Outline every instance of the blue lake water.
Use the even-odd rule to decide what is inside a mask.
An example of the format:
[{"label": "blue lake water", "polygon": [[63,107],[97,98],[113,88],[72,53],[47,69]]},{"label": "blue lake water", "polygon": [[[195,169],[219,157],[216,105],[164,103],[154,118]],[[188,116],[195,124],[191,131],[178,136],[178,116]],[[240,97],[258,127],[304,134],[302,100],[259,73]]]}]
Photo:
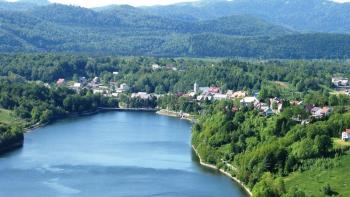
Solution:
[{"label": "blue lake water", "polygon": [[145,112],[109,112],[92,116],[68,119],[60,121],[26,134],[24,147],[16,151],[0,156],[0,196],[11,197],[84,196],[96,196],[139,197],[143,196],[190,197],[242,197],[246,195],[238,185],[227,177],[215,171],[200,166],[190,144],[191,124],[186,121]]}]

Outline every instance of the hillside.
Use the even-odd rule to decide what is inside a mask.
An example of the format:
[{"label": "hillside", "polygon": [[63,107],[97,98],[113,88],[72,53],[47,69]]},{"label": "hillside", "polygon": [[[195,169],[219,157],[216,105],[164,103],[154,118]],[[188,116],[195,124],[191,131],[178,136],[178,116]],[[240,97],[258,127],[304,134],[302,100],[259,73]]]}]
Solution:
[{"label": "hillside", "polygon": [[345,3],[341,4],[326,0],[295,0],[291,1],[283,0],[237,0],[233,1],[217,0],[212,0],[208,1],[202,0],[202,1],[191,3],[182,3],[174,5],[149,7],[143,8],[147,11],[154,14],[162,16],[169,16],[186,20],[207,20],[237,14],[246,14],[261,18],[269,22],[285,26],[299,31],[310,32],[326,32],[349,33],[350,29],[350,3]]},{"label": "hillside", "polygon": [[140,9],[129,6],[115,6],[97,11],[92,9],[56,4],[51,4],[47,6],[36,6],[28,10],[16,11],[0,10],[0,52],[67,52],[114,55],[144,55],[157,56],[228,57],[255,57],[278,58],[345,58],[350,56],[350,35],[334,34],[301,34],[284,27],[271,24],[258,18],[247,15],[235,15],[204,21],[187,21],[179,19],[152,15]]}]

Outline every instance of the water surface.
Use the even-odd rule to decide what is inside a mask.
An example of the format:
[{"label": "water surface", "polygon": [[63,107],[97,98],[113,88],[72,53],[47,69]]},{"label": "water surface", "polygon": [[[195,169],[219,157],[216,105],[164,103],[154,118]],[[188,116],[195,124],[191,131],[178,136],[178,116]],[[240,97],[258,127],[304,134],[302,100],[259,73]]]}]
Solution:
[{"label": "water surface", "polygon": [[246,196],[240,187],[227,177],[199,165],[190,145],[190,136],[191,126],[188,122],[169,117],[160,116],[153,113],[127,112],[109,112],[91,116],[64,120],[36,130],[25,135],[25,143],[22,149],[0,156],[0,196],[22,197],[71,196],[114,196],[129,197],[158,196],[175,197],[180,196],[197,197],[241,197]]}]

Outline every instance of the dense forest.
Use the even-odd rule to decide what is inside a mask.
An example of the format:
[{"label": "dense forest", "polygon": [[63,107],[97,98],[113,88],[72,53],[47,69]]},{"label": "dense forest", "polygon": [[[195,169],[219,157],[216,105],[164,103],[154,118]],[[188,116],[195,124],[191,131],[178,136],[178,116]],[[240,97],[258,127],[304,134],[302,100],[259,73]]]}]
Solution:
[{"label": "dense forest", "polygon": [[345,58],[350,56],[350,36],[346,34],[314,33],[300,33],[285,27],[279,26],[248,15],[231,15],[220,18],[202,21],[186,21],[175,17],[155,16],[143,10],[129,6],[120,6],[109,9],[95,10],[57,4],[52,4],[45,6],[38,6],[25,10],[0,10],[0,52],[67,52],[109,55],[138,55],[176,57],[182,56],[201,57],[230,57],[287,58]]},{"label": "dense forest", "polygon": [[81,114],[85,112],[94,112],[100,107],[115,107],[119,105],[115,99],[102,97],[101,95],[95,95],[88,91],[82,91],[78,93],[67,88],[48,88],[43,83],[39,83],[27,81],[21,77],[13,74],[11,74],[7,77],[2,77],[0,80],[0,104],[1,108],[13,111],[14,116],[21,120],[10,124],[1,123],[0,128],[0,152],[22,145],[23,141],[23,128],[35,125],[47,123],[57,119],[66,117],[68,115],[77,114]]},{"label": "dense forest", "polygon": [[[316,60],[312,61],[296,60],[289,60],[245,61],[229,59],[222,60],[218,59],[207,60],[195,59],[169,58],[142,57],[124,58],[107,56],[103,57],[97,57],[74,55],[40,54],[18,54],[16,55],[0,55],[0,75],[5,76],[12,73],[21,76],[30,81],[41,81],[49,83],[55,83],[57,79],[62,78],[69,80],[85,77],[89,78],[98,77],[107,84],[110,82],[127,83],[131,88],[132,93],[140,91],[151,93],[186,92],[193,89],[193,85],[196,81],[201,86],[219,86],[223,89],[240,90],[245,89],[255,91],[259,91],[263,84],[268,81],[281,81],[289,83],[299,92],[305,92],[309,90],[319,91],[324,86],[331,87],[331,80],[332,76],[341,74],[348,77],[350,72],[349,62],[345,60],[332,61],[330,60]],[[155,70],[152,69],[152,64],[159,64],[161,69]],[[112,75],[117,71],[120,75]]]},{"label": "dense forest", "polygon": [[[328,119],[317,121],[311,124],[305,125],[299,124],[292,118],[304,113],[302,108],[292,106],[285,109],[282,114],[269,118],[259,115],[257,111],[246,108],[234,113],[230,110],[234,104],[229,102],[211,105],[207,112],[193,128],[193,137],[192,142],[199,152],[202,158],[207,162],[218,166],[229,171],[245,183],[249,187],[253,189],[254,196],[313,196],[310,191],[306,192],[299,189],[292,187],[287,188],[285,182],[292,173],[299,171],[301,172],[313,169],[318,169],[324,171],[330,171],[339,167],[339,162],[340,158],[347,154],[348,147],[339,147],[334,145],[332,138],[338,138],[343,131],[350,126],[349,123],[350,114],[341,110],[336,112]],[[320,184],[311,190],[319,192],[316,196],[333,194],[322,190],[325,187],[330,187],[325,182],[324,185]],[[349,97],[346,102],[345,105],[349,105]],[[345,189],[341,194],[345,196]]]}]

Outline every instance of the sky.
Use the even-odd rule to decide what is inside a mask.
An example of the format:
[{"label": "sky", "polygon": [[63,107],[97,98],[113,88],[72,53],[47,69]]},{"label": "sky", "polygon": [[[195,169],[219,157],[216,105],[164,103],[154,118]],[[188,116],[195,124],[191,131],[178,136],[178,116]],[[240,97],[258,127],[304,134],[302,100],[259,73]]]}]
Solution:
[{"label": "sky", "polygon": [[[99,7],[107,5],[116,4],[126,4],[134,6],[142,6],[161,5],[165,5],[183,2],[198,1],[196,0],[48,0],[51,2],[66,4],[71,5],[79,5],[79,6],[91,8],[92,7]],[[346,2],[350,2],[350,0],[332,0],[341,3]],[[17,1],[15,0],[7,0],[10,1]]]}]

